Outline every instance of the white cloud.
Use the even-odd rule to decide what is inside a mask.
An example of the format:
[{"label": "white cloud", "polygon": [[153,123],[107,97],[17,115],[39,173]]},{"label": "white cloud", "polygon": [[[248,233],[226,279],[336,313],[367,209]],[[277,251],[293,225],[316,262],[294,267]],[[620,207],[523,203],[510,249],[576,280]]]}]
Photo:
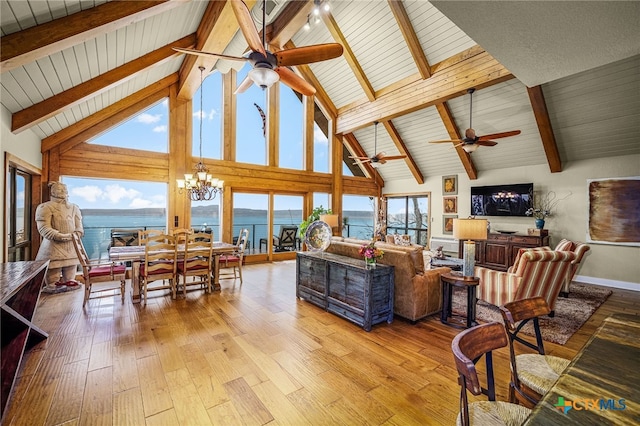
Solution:
[{"label": "white cloud", "polygon": [[212,108],[208,115],[208,120],[213,120],[216,115],[219,115],[218,111]]},{"label": "white cloud", "polygon": [[327,138],[322,131],[318,126],[314,126],[314,141],[315,143],[328,144],[328,140]]},{"label": "white cloud", "polygon": [[153,128],[153,132],[160,133],[166,133],[167,131],[167,126],[165,125],[160,125]]},{"label": "white cloud", "polygon": [[118,184],[114,184],[112,185],[107,185],[105,188],[104,194],[102,198],[109,200],[111,203],[116,204],[122,199],[130,199],[132,200],[142,195],[140,192],[134,189],[129,189],[125,188]]},{"label": "white cloud", "polygon": [[166,106],[164,107],[168,107],[168,99],[165,98],[161,103],[161,105]]},{"label": "white cloud", "polygon": [[102,189],[97,186],[93,185],[84,185],[86,186],[72,188],[71,193],[73,195],[79,197],[88,202],[95,202],[102,197],[103,193]]},{"label": "white cloud", "polygon": [[135,198],[130,202],[129,207],[134,209],[139,208],[162,208],[166,207],[166,200],[165,196],[160,195],[156,195],[151,197],[150,199],[139,198],[139,197]]},{"label": "white cloud", "polygon": [[25,192],[23,191],[18,191],[16,197],[17,195],[17,203],[22,205],[25,199]]},{"label": "white cloud", "polygon": [[204,111],[200,110],[199,111],[195,111],[193,114],[194,117],[202,119],[206,118],[206,113]]},{"label": "white cloud", "polygon": [[143,113],[136,117],[136,121],[145,124],[151,124],[159,122],[162,116],[161,114],[152,115],[147,113]]}]

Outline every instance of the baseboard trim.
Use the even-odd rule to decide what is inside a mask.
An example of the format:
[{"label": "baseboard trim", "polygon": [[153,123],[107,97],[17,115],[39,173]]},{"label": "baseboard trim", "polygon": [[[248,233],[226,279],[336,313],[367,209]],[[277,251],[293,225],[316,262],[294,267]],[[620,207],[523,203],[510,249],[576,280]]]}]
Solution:
[{"label": "baseboard trim", "polygon": [[600,278],[595,277],[583,276],[577,275],[573,281],[583,283],[616,288],[635,291],[640,291],[640,283],[627,282]]}]

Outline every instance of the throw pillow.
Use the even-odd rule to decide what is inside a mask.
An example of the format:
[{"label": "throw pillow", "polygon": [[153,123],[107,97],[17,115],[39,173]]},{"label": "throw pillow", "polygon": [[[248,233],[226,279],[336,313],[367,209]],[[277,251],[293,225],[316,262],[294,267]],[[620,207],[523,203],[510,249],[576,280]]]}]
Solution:
[{"label": "throw pillow", "polygon": [[409,235],[405,234],[406,235],[395,234],[394,237],[394,243],[397,245],[406,246],[410,246],[411,244],[411,240]]}]

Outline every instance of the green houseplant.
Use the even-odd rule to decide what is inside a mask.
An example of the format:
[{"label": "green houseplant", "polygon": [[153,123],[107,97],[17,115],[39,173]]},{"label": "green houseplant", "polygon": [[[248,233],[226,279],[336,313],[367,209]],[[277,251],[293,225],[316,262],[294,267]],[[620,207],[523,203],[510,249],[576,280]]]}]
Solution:
[{"label": "green houseplant", "polygon": [[306,231],[308,227],[311,223],[320,219],[320,215],[329,214],[333,214],[331,209],[326,209],[321,205],[313,209],[312,213],[308,216],[306,220],[302,221],[299,227],[299,234],[301,239],[305,238]]}]

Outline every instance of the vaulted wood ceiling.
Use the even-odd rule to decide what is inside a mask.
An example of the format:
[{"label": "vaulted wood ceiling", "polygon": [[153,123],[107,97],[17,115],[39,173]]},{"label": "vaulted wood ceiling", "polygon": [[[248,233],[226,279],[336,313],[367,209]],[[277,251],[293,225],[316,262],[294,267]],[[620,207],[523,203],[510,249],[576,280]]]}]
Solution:
[{"label": "vaulted wood ceiling", "polygon": [[[374,121],[379,121],[376,147],[390,155],[406,154],[408,159],[390,162],[377,169],[385,180],[408,180],[423,183],[426,177],[465,172],[473,180],[484,170],[546,163],[552,173],[561,171],[564,163],[587,158],[640,153],[640,72],[640,32],[627,29],[605,32],[600,25],[586,29],[579,26],[597,15],[600,22],[621,25],[638,10],[637,1],[600,7],[602,2],[587,2],[598,7],[564,1],[557,12],[548,1],[526,10],[527,16],[514,15],[523,2],[502,2],[510,24],[500,27],[501,10],[485,2],[369,1],[330,1],[332,10],[308,31],[303,30],[314,2],[269,0],[275,8],[268,18],[267,37],[273,50],[329,42],[340,42],[346,50],[342,58],[299,67],[295,70],[317,88],[317,98],[327,107],[350,153],[374,155]],[[43,152],[64,143],[68,148],[85,141],[88,129],[111,126],[132,114],[132,106],[143,100],[150,105],[156,100],[159,90],[178,82],[178,97],[191,98],[199,83],[198,64],[226,72],[230,64],[212,59],[179,55],[171,48],[186,47],[238,55],[248,48],[227,1],[170,0],[166,1],[78,1],[9,0],[1,2],[1,103],[12,115],[12,132],[30,130],[42,139]],[[460,138],[470,121],[467,88],[475,87],[473,125],[479,135],[521,129],[521,135],[499,140],[497,147],[480,148],[471,155],[452,145],[427,144],[429,140]],[[549,29],[545,20],[563,13],[574,18]],[[597,46],[575,33],[602,31]],[[553,49],[537,41],[542,33],[546,42],[551,31],[556,41]],[[253,0],[245,0],[249,8],[262,6]],[[616,45],[616,56],[602,47]],[[481,4],[486,3],[492,14],[482,13]],[[527,22],[519,27],[511,24],[517,18]],[[600,56],[599,61],[583,60],[584,56]],[[532,74],[532,57],[539,62]],[[510,71],[496,58],[512,65]],[[572,55],[560,56],[569,49]]]}]

